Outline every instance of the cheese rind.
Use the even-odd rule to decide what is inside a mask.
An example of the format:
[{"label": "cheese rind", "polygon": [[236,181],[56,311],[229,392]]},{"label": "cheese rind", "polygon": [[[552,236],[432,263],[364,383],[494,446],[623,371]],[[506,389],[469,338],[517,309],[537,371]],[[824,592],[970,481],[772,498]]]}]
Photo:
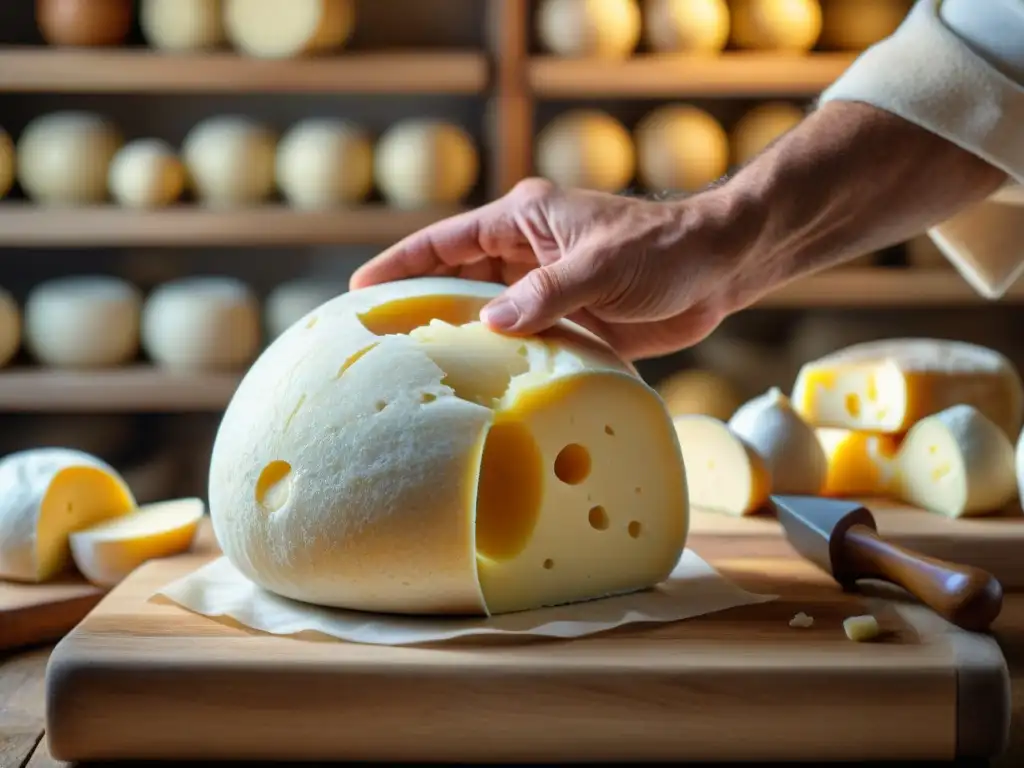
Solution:
[{"label": "cheese rind", "polygon": [[81,574],[92,583],[104,587],[113,587],[145,561],[183,553],[191,547],[200,521],[205,512],[205,505],[198,497],[161,502],[140,507],[132,512],[73,533],[69,537],[70,550],[74,564]]},{"label": "cheese rind", "polygon": [[501,290],[497,285],[455,279],[419,278],[353,291],[328,301],[291,326],[266,349],[239,385],[217,432],[210,469],[210,514],[224,555],[247,577],[271,592],[311,603],[359,610],[415,614],[492,614],[593,598],[651,587],[670,575],[684,548],[688,517],[686,484],[679,444],[664,404],[630,366],[586,330],[564,321],[551,333],[525,338],[498,335],[477,320],[481,308]]},{"label": "cheese rind", "polygon": [[998,425],[1011,440],[1015,439],[1024,420],[1024,386],[1013,364],[1003,355],[991,349],[963,342],[935,339],[908,338],[866,342],[853,345],[804,365],[798,373],[792,396],[794,407],[806,421],[818,427],[834,427],[891,434],[906,432],[918,421],[955,405],[971,405]]},{"label": "cheese rind", "polygon": [[70,561],[69,537],[73,532],[128,513],[136,507],[133,494],[119,474],[108,464],[86,453],[62,448],[47,448],[12,453],[0,460],[0,578],[17,581],[38,582],[49,580],[63,571]]},{"label": "cheese rind", "polygon": [[818,428],[816,433],[824,451],[828,468],[826,482],[821,495],[832,496],[891,496],[897,494],[899,489],[898,480],[899,465],[897,460],[902,437],[834,428]]}]

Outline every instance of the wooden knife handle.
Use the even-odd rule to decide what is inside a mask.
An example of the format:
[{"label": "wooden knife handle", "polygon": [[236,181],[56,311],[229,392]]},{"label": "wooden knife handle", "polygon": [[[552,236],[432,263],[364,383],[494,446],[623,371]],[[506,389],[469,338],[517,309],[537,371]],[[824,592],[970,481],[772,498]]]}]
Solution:
[{"label": "wooden knife handle", "polygon": [[877,578],[898,585],[950,622],[969,631],[986,631],[1001,612],[1003,591],[1000,582],[984,570],[972,566],[960,565],[925,556],[880,538],[875,531],[865,525],[854,525],[846,532],[842,556],[844,563],[856,578]]}]

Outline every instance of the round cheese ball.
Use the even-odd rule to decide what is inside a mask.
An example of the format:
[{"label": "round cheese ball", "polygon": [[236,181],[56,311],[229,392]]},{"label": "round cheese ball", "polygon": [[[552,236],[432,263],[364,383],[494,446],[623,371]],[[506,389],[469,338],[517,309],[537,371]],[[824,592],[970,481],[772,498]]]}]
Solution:
[{"label": "round cheese ball", "polygon": [[36,118],[27,125],[19,139],[17,147],[17,177],[25,193],[38,203],[46,205],[81,205],[98,203],[106,200],[109,168],[113,158],[123,142],[120,132],[109,120],[97,114],[77,111],[59,111]]},{"label": "round cheese ball", "polygon": [[811,50],[818,41],[822,28],[822,12],[819,0],[732,0],[731,40],[739,48],[792,52],[805,52]]},{"label": "round cheese ball", "polygon": [[652,51],[663,53],[716,53],[722,51],[728,43],[730,30],[730,11],[726,0],[643,0],[644,38],[647,45]]},{"label": "round cheese ball", "polygon": [[565,112],[546,125],[538,135],[536,145],[536,165],[539,174],[560,186],[582,188],[610,192],[619,192],[629,185],[636,172],[637,159],[633,140],[628,130],[616,119],[601,111],[586,109]]},{"label": "round cheese ball", "polygon": [[116,46],[123,42],[130,31],[133,18],[133,0],[35,0],[36,19],[39,30],[47,43],[58,46]]},{"label": "round cheese ball", "polygon": [[308,119],[298,123],[285,133],[277,147],[276,164],[277,185],[292,206],[302,209],[321,209],[358,202],[368,197],[373,185],[373,146],[369,135],[360,127],[347,121],[334,119]]},{"label": "round cheese ball", "polygon": [[355,25],[355,6],[353,0],[225,0],[224,23],[227,37],[234,46],[246,55],[262,58],[287,58],[326,51],[342,47],[350,37]]},{"label": "round cheese ball", "polygon": [[261,341],[260,312],[257,298],[246,284],[232,277],[201,276],[167,282],[155,289],[146,300],[142,314],[142,346],[149,357],[159,366],[174,370],[188,371],[237,369],[250,363],[258,351]]},{"label": "round cheese ball", "polygon": [[141,0],[139,14],[141,31],[148,44],[156,49],[173,52],[201,51],[217,48],[225,41],[222,0]]},{"label": "round cheese ball", "polygon": [[482,307],[502,290],[495,284],[443,278],[417,278],[351,291],[326,303],[270,343],[242,380],[220,422],[210,464],[209,504],[216,537],[229,561],[246,577],[271,592],[308,603],[368,611],[413,614],[494,614],[578,601],[648,588],[668,577],[683,551],[689,509],[679,440],[662,401],[605,343],[565,320],[543,337],[514,337],[493,332],[477,320]]},{"label": "round cheese ball", "polygon": [[749,162],[775,140],[801,122],[805,115],[804,111],[795,105],[785,102],[767,102],[751,109],[742,116],[733,129],[730,136],[732,161],[736,166],[742,166]]},{"label": "round cheese ball", "polygon": [[820,42],[822,47],[835,50],[863,50],[889,36],[899,27],[912,5],[912,0],[821,0],[823,21]]},{"label": "round cheese ball", "polygon": [[688,105],[668,105],[654,110],[641,121],[634,134],[638,161],[638,174],[642,184],[651,191],[695,192],[720,178],[728,170],[729,156],[728,135],[716,119],[703,110]]},{"label": "round cheese ball", "polygon": [[128,143],[116,153],[110,167],[108,184],[112,197],[123,206],[134,208],[152,208],[166,206],[178,200],[185,188],[185,172],[184,167],[174,150],[164,141],[157,139],[140,139]]},{"label": "round cheese ball", "polygon": [[7,290],[0,288],[0,367],[7,365],[17,353],[21,345],[22,325],[20,309],[15,299]]},{"label": "round cheese ball", "polygon": [[24,312],[24,336],[26,347],[35,358],[45,365],[66,368],[87,368],[117,366],[130,361],[137,355],[139,344],[139,322],[142,299],[137,287],[119,278],[108,276],[73,276],[53,279],[40,284],[28,294]]},{"label": "round cheese ball", "polygon": [[243,116],[226,115],[208,118],[195,125],[185,138],[181,152],[193,191],[201,203],[211,207],[222,208],[253,206],[263,202],[274,192],[277,136],[267,126]]},{"label": "round cheese ball", "polygon": [[265,323],[271,338],[275,338],[327,301],[345,292],[347,288],[345,284],[330,280],[307,278],[299,278],[279,284],[267,296],[264,309]]},{"label": "round cheese ball", "polygon": [[541,43],[550,52],[563,57],[588,57],[610,59],[624,59],[632,54],[640,41],[642,30],[642,15],[637,0],[541,0],[536,12],[537,33]]},{"label": "round cheese ball", "polygon": [[480,169],[478,151],[471,137],[458,126],[440,120],[428,119],[411,119],[397,123],[386,131],[377,144],[374,165],[374,175],[381,193],[390,204],[398,208],[409,209],[458,203],[466,197],[477,183]]},{"label": "round cheese ball", "polygon": [[12,187],[15,175],[15,166],[16,166],[14,145],[9,135],[0,127],[0,198],[5,197]]}]

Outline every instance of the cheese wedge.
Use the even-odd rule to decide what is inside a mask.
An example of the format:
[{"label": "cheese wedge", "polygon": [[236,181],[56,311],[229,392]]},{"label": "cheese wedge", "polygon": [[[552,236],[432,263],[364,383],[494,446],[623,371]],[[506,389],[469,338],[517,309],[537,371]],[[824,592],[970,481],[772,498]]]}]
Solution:
[{"label": "cheese wedge", "polygon": [[828,467],[825,455],[813,429],[793,409],[789,399],[777,388],[773,388],[746,403],[733,414],[728,423],[730,430],[751,445],[763,459],[771,476],[772,493],[779,494],[818,495],[826,481]]},{"label": "cheese wedge", "polygon": [[798,373],[792,394],[793,408],[815,427],[834,427],[892,434],[906,432],[918,421],[955,405],[972,405],[1002,429],[1010,440],[1015,440],[1024,419],[1024,386],[1013,364],[1002,354],[982,346],[956,341],[921,338],[904,338],[856,344],[804,365]]},{"label": "cheese wedge", "polygon": [[826,482],[821,495],[832,496],[866,496],[889,497],[898,494],[898,455],[902,436],[886,435],[834,428],[818,428],[816,434],[825,454],[828,468]]},{"label": "cheese wedge", "polygon": [[751,446],[730,430],[725,422],[710,416],[693,414],[674,417],[673,423],[681,445],[691,506],[738,516],[752,514],[764,506],[771,491],[771,476],[763,460]]},{"label": "cheese wedge", "polygon": [[191,548],[198,526],[205,512],[205,506],[199,498],[186,498],[142,506],[132,513],[71,534],[70,547],[75,566],[88,581],[101,587],[112,587],[146,561],[184,553]]},{"label": "cheese wedge", "polygon": [[368,611],[416,614],[493,614],[585,600],[648,588],[668,578],[683,552],[688,524],[687,490],[678,438],[662,399],[600,339],[568,321],[540,337],[509,337],[492,332],[477,320],[481,308],[502,289],[492,284],[445,278],[418,278],[349,292],[320,305],[276,338],[246,374],[224,414],[211,454],[209,511],[224,555],[249,579],[271,592],[308,603]]},{"label": "cheese wedge", "polygon": [[60,448],[45,448],[17,452],[0,459],[0,579],[30,582],[45,582],[64,571],[70,560],[69,536],[74,532],[128,513],[136,507],[132,492],[119,474],[109,465],[95,457],[80,451]]}]

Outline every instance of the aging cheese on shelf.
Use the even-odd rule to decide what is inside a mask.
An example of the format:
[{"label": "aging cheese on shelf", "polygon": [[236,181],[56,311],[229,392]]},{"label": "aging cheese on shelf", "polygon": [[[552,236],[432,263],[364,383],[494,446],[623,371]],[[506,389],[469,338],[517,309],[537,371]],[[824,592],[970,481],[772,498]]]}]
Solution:
[{"label": "aging cheese on shelf", "polygon": [[1000,352],[966,342],[921,338],[903,338],[865,342],[847,347],[803,366],[797,376],[792,396],[794,406],[807,422],[819,427],[833,427],[894,434],[905,432],[919,420],[958,404],[972,405],[1000,427],[1011,440],[1016,438],[1024,418],[1024,387],[1014,365]]},{"label": "aging cheese on shelf", "polygon": [[261,58],[288,58],[320,53],[342,47],[352,34],[355,23],[355,5],[353,0],[224,0],[224,23],[226,35],[231,44],[246,55]]},{"label": "aging cheese on shelf", "polygon": [[717,53],[723,50],[728,43],[730,26],[730,11],[726,0],[642,0],[643,32],[644,38],[650,50],[665,53]]},{"label": "aging cheese on shelf", "polygon": [[622,59],[630,56],[640,41],[643,25],[642,14],[637,0],[541,0],[536,9],[536,21],[539,40],[548,51],[563,57],[583,57],[605,59]]},{"label": "aging cheese on shelf", "polygon": [[436,205],[451,205],[459,202],[470,192],[478,180],[480,169],[479,153],[471,137],[459,126],[442,120],[420,118],[398,121],[383,134],[377,144],[374,157],[374,177],[383,197],[396,208],[413,209]]},{"label": "aging cheese on shelf", "polygon": [[732,163],[738,166],[746,165],[777,139],[797,126],[803,119],[805,115],[804,111],[794,104],[782,101],[772,101],[755,106],[744,114],[735,125],[730,136],[730,150]]},{"label": "aging cheese on shelf", "polygon": [[311,603],[360,610],[414,614],[494,614],[597,598],[651,587],[669,576],[684,549],[688,522],[687,488],[678,438],[663,401],[612,350],[584,329],[565,321],[541,337],[511,337],[494,333],[477,321],[481,308],[502,289],[493,284],[445,278],[417,278],[346,293],[312,311],[269,345],[242,380],[222,419],[211,456],[209,509],[222,551],[243,574],[270,592]]},{"label": "aging cheese on shelf", "polygon": [[276,177],[278,186],[290,204],[298,209],[322,209],[360,202],[369,195],[373,185],[373,147],[369,134],[359,126],[345,120],[325,118],[310,118],[297,123],[285,133],[277,147],[276,162]]},{"label": "aging cheese on shelf", "polygon": [[646,188],[658,192],[696,192],[718,179],[727,171],[729,162],[729,137],[719,122],[706,111],[689,105],[671,104],[654,109],[639,124],[634,133],[639,178]]},{"label": "aging cheese on shelf", "polygon": [[859,51],[867,48],[894,33],[909,11],[914,0],[822,0],[823,29],[819,41],[822,47],[829,49]]},{"label": "aging cheese on shelf", "polygon": [[76,568],[91,583],[104,587],[113,587],[146,561],[180,554],[190,549],[206,506],[197,497],[161,502],[140,507],[129,514],[122,515],[71,534],[69,540],[71,555]]},{"label": "aging cheese on shelf", "polygon": [[731,0],[731,40],[739,48],[803,53],[812,49],[818,40],[822,30],[822,10],[819,0]]},{"label": "aging cheese on shelf", "polygon": [[6,289],[0,288],[0,367],[6,366],[17,353],[21,345],[22,329],[21,312],[16,300]]},{"label": "aging cheese on shelf", "polygon": [[14,145],[8,133],[0,127],[0,198],[6,197],[12,186],[15,176],[15,169],[16,165]]},{"label": "aging cheese on shelf", "polygon": [[902,436],[873,433],[837,428],[818,428],[816,434],[825,454],[828,468],[826,481],[821,495],[834,496],[891,496],[898,493],[898,457]]},{"label": "aging cheese on shelf", "polygon": [[687,369],[673,374],[657,384],[656,389],[664,400],[671,415],[676,416],[694,414],[711,416],[724,421],[729,419],[742,402],[732,382],[727,378],[709,370]]},{"label": "aging cheese on shelf", "polygon": [[536,139],[537,167],[540,175],[563,187],[574,187],[609,192],[619,192],[629,184],[636,173],[637,158],[632,135],[623,124],[603,111],[591,109],[572,109],[556,117],[541,130]]},{"label": "aging cheese on shelf", "polygon": [[276,151],[277,137],[267,126],[250,118],[237,115],[221,115],[202,120],[191,129],[183,141],[181,155],[187,170],[192,190],[200,202],[212,207],[225,208],[257,205],[267,199],[273,192],[275,185]]},{"label": "aging cheese on shelf", "polygon": [[71,533],[128,513],[136,507],[132,492],[118,473],[108,464],[83,452],[60,448],[46,448],[13,453],[0,460],[0,579],[31,582],[46,581],[61,573],[70,562],[69,537]]},{"label": "aging cheese on shelf", "polygon": [[223,0],[141,0],[139,8],[139,22],[142,33],[149,45],[159,50],[174,52],[182,52],[206,50],[217,48],[226,40],[223,22]]},{"label": "aging cheese on shelf", "polygon": [[751,514],[764,506],[771,491],[771,475],[764,461],[751,445],[735,434],[726,423],[714,417],[702,415],[683,415],[673,419],[682,452],[690,503],[694,507],[735,515]]},{"label": "aging cheese on shelf", "polygon": [[111,162],[108,179],[109,190],[115,201],[124,206],[134,208],[153,208],[166,206],[178,200],[185,188],[186,176],[183,164],[169,144],[159,139],[138,139],[127,144],[118,151]]}]

